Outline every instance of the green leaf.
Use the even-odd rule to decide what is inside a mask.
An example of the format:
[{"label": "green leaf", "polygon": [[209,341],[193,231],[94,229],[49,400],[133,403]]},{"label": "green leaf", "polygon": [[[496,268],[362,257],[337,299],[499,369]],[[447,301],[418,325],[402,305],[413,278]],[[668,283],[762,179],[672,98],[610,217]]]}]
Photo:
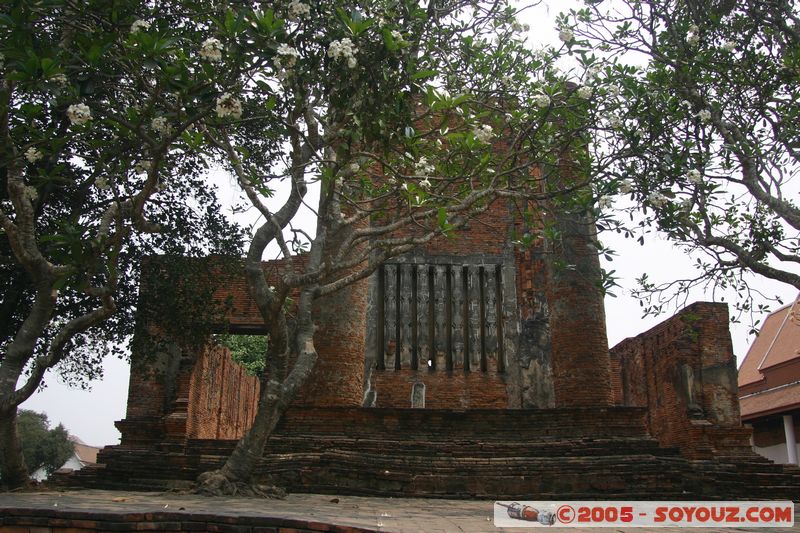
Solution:
[{"label": "green leaf", "polygon": [[436,76],[439,73],[435,70],[424,70],[415,73],[410,76],[410,80],[417,80]]}]

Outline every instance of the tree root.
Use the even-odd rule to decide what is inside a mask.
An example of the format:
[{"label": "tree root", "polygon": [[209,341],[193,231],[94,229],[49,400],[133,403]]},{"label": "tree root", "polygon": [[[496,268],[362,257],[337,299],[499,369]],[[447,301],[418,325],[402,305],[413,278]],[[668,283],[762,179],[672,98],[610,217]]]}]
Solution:
[{"label": "tree root", "polygon": [[229,479],[221,470],[213,470],[202,474],[198,477],[197,484],[193,492],[197,494],[212,496],[234,496],[257,497],[276,499],[284,499],[287,495],[286,491],[282,488],[272,485],[258,484],[254,482],[247,482]]}]

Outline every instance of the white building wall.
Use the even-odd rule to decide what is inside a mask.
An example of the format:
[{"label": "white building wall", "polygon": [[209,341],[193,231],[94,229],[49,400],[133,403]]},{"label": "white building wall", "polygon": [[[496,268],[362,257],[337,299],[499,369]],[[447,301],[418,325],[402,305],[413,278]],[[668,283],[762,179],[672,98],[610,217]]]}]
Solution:
[{"label": "white building wall", "polygon": [[[776,463],[783,464],[788,464],[786,443],[782,443],[776,445],[765,447],[761,447],[755,446],[754,448],[755,452],[771,460]],[[799,457],[800,455],[800,442],[797,446]]]},{"label": "white building wall", "polygon": [[[64,469],[80,470],[83,466],[75,454],[74,454],[59,468]],[[39,468],[31,474],[31,478],[39,482],[45,481],[48,477],[44,468]]]}]

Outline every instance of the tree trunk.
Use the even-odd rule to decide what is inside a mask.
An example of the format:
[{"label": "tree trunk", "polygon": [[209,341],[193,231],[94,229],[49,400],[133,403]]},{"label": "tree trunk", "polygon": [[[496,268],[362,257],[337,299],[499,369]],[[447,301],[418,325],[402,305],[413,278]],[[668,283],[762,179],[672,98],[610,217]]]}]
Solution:
[{"label": "tree trunk", "polygon": [[317,353],[313,343],[314,324],[311,320],[311,304],[314,298],[312,289],[306,289],[301,294],[298,310],[298,323],[293,345],[297,347],[298,357],[291,371],[281,383],[267,375],[261,382],[261,389],[257,411],[253,424],[248,432],[238,443],[231,455],[221,469],[203,473],[198,478],[198,493],[212,495],[231,495],[240,494],[273,497],[285,497],[285,491],[277,487],[254,484],[253,474],[262,456],[267,442],[281,417],[311,373],[317,360]]},{"label": "tree trunk", "polygon": [[27,485],[30,481],[17,428],[17,409],[14,407],[8,410],[0,410],[0,486],[6,490],[19,488]]}]

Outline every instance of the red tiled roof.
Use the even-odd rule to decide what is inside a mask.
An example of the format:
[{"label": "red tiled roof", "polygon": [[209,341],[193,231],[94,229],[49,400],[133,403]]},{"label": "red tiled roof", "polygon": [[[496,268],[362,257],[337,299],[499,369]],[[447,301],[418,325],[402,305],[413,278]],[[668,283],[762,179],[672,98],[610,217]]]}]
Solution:
[{"label": "red tiled roof", "polygon": [[743,421],[754,418],[791,409],[800,407],[800,382],[774,388],[769,390],[748,395],[740,398],[741,417]]},{"label": "red tiled roof", "polygon": [[758,336],[751,346],[740,367],[738,380],[739,386],[755,383],[763,379],[761,370],[795,359],[800,358],[800,294],[794,302],[770,314],[765,321]]}]

